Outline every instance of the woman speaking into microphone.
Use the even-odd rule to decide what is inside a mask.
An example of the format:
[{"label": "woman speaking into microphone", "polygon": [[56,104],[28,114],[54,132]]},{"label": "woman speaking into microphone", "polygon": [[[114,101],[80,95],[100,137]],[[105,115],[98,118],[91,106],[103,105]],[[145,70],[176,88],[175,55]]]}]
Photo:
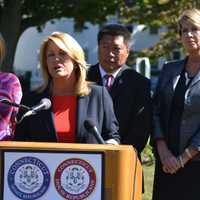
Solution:
[{"label": "woman speaking into microphone", "polygon": [[87,67],[83,50],[76,40],[73,37],[66,33],[54,32],[44,40],[40,50],[40,62],[43,73],[44,81],[43,87],[22,99],[24,104],[31,107],[38,104],[43,98],[47,98],[51,100],[51,105],[50,109],[44,110],[35,115],[30,116],[25,118],[17,128],[16,133],[16,140],[27,141],[41,141],[52,142],[75,143],[99,143],[95,137],[84,125],[85,120],[89,119],[93,119],[97,128],[104,140],[108,143],[118,144],[121,141],[118,133],[118,124],[113,109],[112,101],[105,87],[102,87],[93,85],[85,80]]}]

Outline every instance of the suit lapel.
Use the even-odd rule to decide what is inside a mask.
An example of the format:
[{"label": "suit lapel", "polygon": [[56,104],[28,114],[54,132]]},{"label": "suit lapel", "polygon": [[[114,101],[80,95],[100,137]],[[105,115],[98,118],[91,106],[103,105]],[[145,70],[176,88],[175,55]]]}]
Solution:
[{"label": "suit lapel", "polygon": [[168,102],[168,105],[171,106],[172,100],[174,93],[175,88],[174,87],[175,83],[177,84],[178,81],[180,77],[180,75],[183,69],[184,69],[185,63],[186,59],[182,60],[178,63],[175,63],[175,65],[169,68],[173,69],[172,70],[172,71],[169,75],[168,77],[166,73],[166,78],[168,78],[168,81],[166,81],[165,88],[166,98]]},{"label": "suit lapel", "polygon": [[186,59],[183,59],[185,60],[181,60],[178,64],[177,62],[173,68],[172,67],[173,71],[172,76],[173,80],[173,84],[176,78],[177,79],[180,75],[183,70],[184,70]]},{"label": "suit lapel", "polygon": [[[54,121],[54,116],[52,110],[52,108],[53,104],[50,109],[47,110],[42,112],[41,114],[44,115],[41,118],[41,120],[44,120],[44,127],[45,125],[48,133],[48,137],[50,141],[56,141],[58,140],[55,126]],[[50,84],[48,84],[48,86],[46,90],[42,93],[41,99],[46,97],[47,98],[51,99],[50,88]]]},{"label": "suit lapel", "polygon": [[56,141],[58,140],[56,131],[54,121],[54,117],[53,113],[51,109],[48,110],[43,113],[45,115],[41,118],[44,119],[44,123],[46,123],[45,126],[46,124],[47,131],[49,135],[48,136],[51,142],[52,141]]},{"label": "suit lapel", "polygon": [[197,74],[193,79],[191,83],[192,84],[190,84],[188,89],[192,88],[195,84],[196,86],[196,82],[197,84],[200,80],[200,69]]},{"label": "suit lapel", "polygon": [[84,121],[87,117],[87,110],[88,106],[89,98],[88,96],[84,96],[82,97],[78,97],[77,102],[77,116],[76,133],[77,141],[80,142],[81,142],[81,138],[83,138],[85,137],[82,137],[82,135],[84,132],[83,128],[85,127],[81,126],[84,124]]},{"label": "suit lapel", "polygon": [[110,91],[109,91],[111,95],[113,98],[117,96],[119,93],[120,95],[120,90],[121,92],[125,84],[124,83],[125,80],[124,79],[123,72],[127,69],[129,68],[127,66],[123,66],[115,78],[115,79]]}]

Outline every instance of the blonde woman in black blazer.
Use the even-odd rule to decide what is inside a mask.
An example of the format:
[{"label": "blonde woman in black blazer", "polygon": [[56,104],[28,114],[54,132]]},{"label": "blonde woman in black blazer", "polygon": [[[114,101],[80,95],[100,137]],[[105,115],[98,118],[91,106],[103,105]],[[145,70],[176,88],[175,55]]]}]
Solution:
[{"label": "blonde woman in black blazer", "polygon": [[[89,83],[85,80],[87,66],[85,60],[84,53],[82,49],[75,39],[67,33],[56,32],[53,33],[45,39],[41,47],[40,54],[41,67],[43,72],[44,80],[44,84],[40,90],[31,93],[31,94],[24,96],[22,102],[28,106],[32,106],[38,104],[42,98],[48,98],[52,100],[52,105],[50,109],[42,111],[36,115],[30,116],[24,119],[18,126],[16,132],[16,140],[29,141],[36,141],[57,142],[65,140],[67,134],[71,134],[72,139],[68,140],[79,143],[98,143],[95,137],[85,128],[84,123],[85,120],[92,119],[103,138],[108,143],[117,144],[121,141],[118,132],[118,123],[114,114],[112,101],[107,91],[104,87],[94,86]],[[61,116],[61,124],[68,124],[68,127],[73,127],[73,131],[61,130],[67,133],[65,136],[60,137],[60,127],[58,128],[59,124],[56,124],[56,116],[65,112],[64,108],[68,102],[66,101],[61,105],[60,110],[55,111],[54,102],[55,97],[64,98],[72,97],[75,102],[72,106],[68,104],[69,116],[65,117]]]},{"label": "blonde woman in black blazer", "polygon": [[154,137],[156,164],[154,185],[153,200],[175,200],[179,199],[184,200],[199,200],[200,172],[199,174],[200,164],[200,157],[199,153],[200,147],[200,11],[196,9],[193,9],[184,11],[178,20],[178,24],[181,40],[188,54],[184,60],[170,62],[165,64],[161,73],[154,98],[154,121],[155,129],[153,137]]}]

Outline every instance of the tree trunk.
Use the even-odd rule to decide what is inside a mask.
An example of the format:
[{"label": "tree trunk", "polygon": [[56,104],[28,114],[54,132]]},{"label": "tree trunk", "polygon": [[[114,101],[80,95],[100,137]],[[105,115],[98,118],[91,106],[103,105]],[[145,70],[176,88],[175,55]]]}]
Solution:
[{"label": "tree trunk", "polygon": [[0,30],[2,35],[5,40],[6,46],[6,55],[4,59],[4,61],[1,67],[1,71],[8,71],[12,72],[13,70],[13,65],[15,53],[16,48],[19,37],[21,33],[20,24],[21,26],[21,1],[19,0],[4,0],[4,7],[2,10],[2,12],[0,22]]}]

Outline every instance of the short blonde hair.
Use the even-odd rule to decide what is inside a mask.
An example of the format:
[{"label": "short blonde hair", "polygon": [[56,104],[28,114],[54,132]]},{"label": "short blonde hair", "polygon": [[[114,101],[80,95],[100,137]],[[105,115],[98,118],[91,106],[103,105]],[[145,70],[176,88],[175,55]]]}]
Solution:
[{"label": "short blonde hair", "polygon": [[5,46],[5,42],[2,35],[0,33],[0,63],[2,63],[5,56],[6,48]]},{"label": "short blonde hair", "polygon": [[182,24],[186,23],[184,22],[188,22],[192,25],[198,28],[200,28],[200,10],[199,10],[195,8],[191,8],[193,9],[185,10],[178,19],[178,29],[180,36],[181,34],[182,28]]},{"label": "short blonde hair", "polygon": [[54,32],[44,40],[42,45],[40,49],[40,60],[41,68],[42,70],[45,83],[45,88],[51,79],[51,77],[49,73],[47,63],[46,52],[48,44],[50,41],[54,42],[57,46],[68,54],[70,58],[74,61],[75,65],[75,71],[77,83],[76,82],[75,94],[79,96],[83,96],[89,94],[90,90],[90,88],[86,79],[87,65],[85,59],[85,55],[83,50],[79,44],[73,37],[66,33],[58,32]]}]

